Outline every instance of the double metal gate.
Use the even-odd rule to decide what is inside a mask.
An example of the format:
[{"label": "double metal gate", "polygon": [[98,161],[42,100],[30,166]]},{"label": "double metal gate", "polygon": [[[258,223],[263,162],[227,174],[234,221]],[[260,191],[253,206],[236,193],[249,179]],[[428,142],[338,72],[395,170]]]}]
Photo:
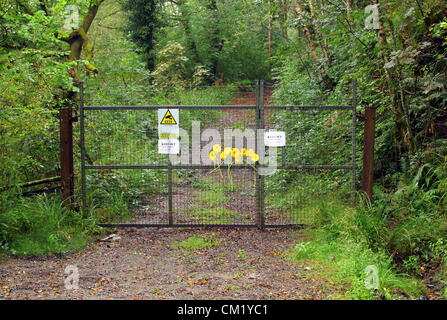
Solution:
[{"label": "double metal gate", "polygon": [[[96,199],[101,198],[103,203],[113,202],[117,193],[131,202],[132,218],[123,222],[102,224],[106,226],[133,227],[250,227],[266,228],[302,226],[312,220],[319,201],[329,193],[344,188],[344,194],[353,197],[356,187],[356,88],[352,86],[352,100],[350,105],[329,106],[271,105],[269,98],[264,92],[272,90],[261,81],[257,81],[253,95],[247,87],[237,95],[249,97],[245,102],[230,98],[230,105],[150,105],[84,106],[84,90],[81,88],[80,122],[81,169],[82,207],[96,206]],[[200,143],[181,150],[179,158],[184,160],[173,164],[167,155],[158,154],[157,149],[158,136],[156,115],[159,108],[168,109],[178,109],[180,114],[180,127],[190,134],[192,140],[198,136]],[[246,131],[253,128],[255,145],[252,152],[263,158],[276,153],[274,173],[267,175],[260,172],[269,165],[263,164],[247,154],[248,138],[242,141],[246,158],[241,155],[239,161],[219,162],[219,156],[225,157],[225,147],[233,150],[236,137],[217,144],[214,155],[211,142],[206,149],[200,137],[210,128],[225,134],[227,129]],[[279,130],[286,132],[287,146],[276,148],[264,148],[262,131]],[[327,133],[321,137],[316,133],[323,131]],[[255,101],[249,100],[252,94]]]}]

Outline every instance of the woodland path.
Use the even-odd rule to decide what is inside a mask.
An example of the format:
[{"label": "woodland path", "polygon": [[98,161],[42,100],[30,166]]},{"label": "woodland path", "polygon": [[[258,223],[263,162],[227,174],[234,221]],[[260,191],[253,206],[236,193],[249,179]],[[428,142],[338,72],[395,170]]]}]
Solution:
[{"label": "woodland path", "polygon": [[[337,292],[333,285],[325,281],[313,278],[313,271],[305,265],[288,261],[289,250],[299,239],[299,232],[290,230],[272,230],[262,231],[255,229],[246,230],[236,229],[215,230],[211,231],[186,229],[129,229],[118,233],[122,239],[114,242],[96,242],[80,252],[61,256],[56,255],[41,257],[12,258],[0,263],[0,299],[251,299],[325,299]],[[172,246],[174,242],[184,240],[191,236],[211,237],[219,242],[217,246],[188,253]],[[64,271],[68,265],[77,265],[80,274],[79,289],[65,290],[64,282],[67,276]]]}]

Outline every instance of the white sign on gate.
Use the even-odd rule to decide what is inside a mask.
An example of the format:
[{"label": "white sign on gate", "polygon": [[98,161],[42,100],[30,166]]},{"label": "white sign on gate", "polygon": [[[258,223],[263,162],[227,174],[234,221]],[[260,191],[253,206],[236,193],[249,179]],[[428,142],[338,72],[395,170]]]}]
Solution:
[{"label": "white sign on gate", "polygon": [[158,142],[158,153],[163,154],[179,154],[180,150],[180,144],[178,139],[159,139]]},{"label": "white sign on gate", "polygon": [[286,136],[284,131],[270,131],[264,133],[264,142],[265,146],[272,147],[284,147],[286,144]]}]

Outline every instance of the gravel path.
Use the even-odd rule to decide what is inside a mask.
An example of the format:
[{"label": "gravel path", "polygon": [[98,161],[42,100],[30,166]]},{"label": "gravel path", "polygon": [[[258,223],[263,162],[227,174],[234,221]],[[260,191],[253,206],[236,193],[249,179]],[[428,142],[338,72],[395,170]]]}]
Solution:
[{"label": "gravel path", "polygon": [[[81,252],[62,256],[15,258],[0,262],[0,298],[7,299],[324,299],[333,293],[333,289],[324,281],[312,279],[312,272],[306,266],[288,261],[288,251],[299,239],[299,232],[290,230],[231,230],[149,229],[128,230],[119,233],[120,240],[112,242],[97,242]],[[191,236],[212,237],[219,241],[219,245],[191,253],[185,253],[180,249],[172,247],[173,242],[184,240]],[[66,290],[64,283],[67,276],[64,271],[68,265],[77,265],[80,274],[79,289]]]}]

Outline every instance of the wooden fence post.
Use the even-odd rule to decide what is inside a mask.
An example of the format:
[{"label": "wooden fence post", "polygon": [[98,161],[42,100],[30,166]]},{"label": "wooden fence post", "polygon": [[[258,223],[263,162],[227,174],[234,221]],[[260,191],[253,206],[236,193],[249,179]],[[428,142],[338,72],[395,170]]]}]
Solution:
[{"label": "wooden fence post", "polygon": [[60,111],[60,165],[61,187],[61,192],[64,203],[65,206],[70,207],[72,203],[72,199],[74,194],[74,178],[73,155],[73,141],[72,108],[61,108]]}]

